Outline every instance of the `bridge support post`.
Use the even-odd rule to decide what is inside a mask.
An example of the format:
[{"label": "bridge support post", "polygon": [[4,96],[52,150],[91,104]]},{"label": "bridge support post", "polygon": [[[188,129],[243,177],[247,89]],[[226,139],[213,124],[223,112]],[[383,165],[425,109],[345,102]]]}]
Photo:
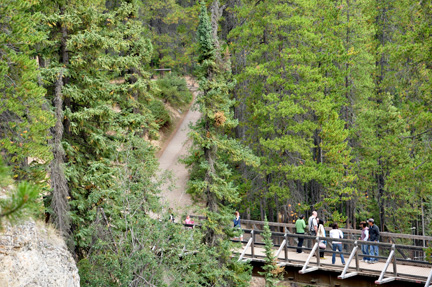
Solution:
[{"label": "bridge support post", "polygon": [[431,286],[432,276],[432,269],[429,275],[425,284],[425,287],[429,287]]},{"label": "bridge support post", "polygon": [[[358,256],[357,252],[358,250],[358,246],[357,239],[354,243],[354,247],[350,255],[350,256],[345,265],[342,274],[337,277],[340,279],[344,279],[358,275],[359,267]],[[356,272],[347,273],[350,263],[355,255],[356,259]]]},{"label": "bridge support post", "polygon": [[[307,268],[312,257],[316,252],[319,248],[319,242],[317,239],[303,267],[299,272],[301,274],[303,274],[315,271],[319,269],[319,266],[315,267]],[[319,260],[319,253],[318,256],[317,260]],[[319,265],[319,261],[317,261],[318,263]]]},{"label": "bridge support post", "polygon": [[[284,239],[278,250],[275,255],[277,261],[278,259],[280,254],[282,250],[283,249],[284,249],[287,243],[286,239]],[[287,257],[286,253],[285,255],[285,259]]]},{"label": "bridge support post", "polygon": [[252,229],[251,234],[252,236],[251,237],[248,241],[248,242],[241,254],[241,255],[238,260],[239,261],[241,261],[243,258],[247,250],[251,245],[253,240],[253,235],[254,231]]},{"label": "bridge support post", "polygon": [[255,234],[254,230],[256,229],[253,229],[251,233],[252,237],[251,248],[251,256],[253,260],[254,257],[254,252],[255,238]]},{"label": "bridge support post", "polygon": [[284,249],[285,261],[288,262],[288,246],[289,240],[286,232],[284,236],[285,240],[286,244],[285,243]]},{"label": "bridge support post", "polygon": [[[397,276],[396,267],[396,259],[394,258],[393,258],[395,253],[395,244],[393,244],[391,248],[391,251],[389,256],[387,259],[385,266],[380,275],[378,280],[374,281],[376,282],[374,283],[379,285],[382,284],[396,280]],[[394,273],[393,271],[394,277],[384,278],[384,276],[390,263],[390,262],[394,259],[395,263],[394,261]]]}]

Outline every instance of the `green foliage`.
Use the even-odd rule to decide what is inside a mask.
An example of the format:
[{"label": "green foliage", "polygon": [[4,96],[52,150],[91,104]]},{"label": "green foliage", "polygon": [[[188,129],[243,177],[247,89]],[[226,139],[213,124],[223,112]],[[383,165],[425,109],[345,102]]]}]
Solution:
[{"label": "green foliage", "polygon": [[148,109],[150,110],[154,117],[156,122],[159,127],[169,126],[171,123],[171,118],[168,111],[166,110],[164,104],[160,101],[156,99],[149,104]]},{"label": "green foliage", "polygon": [[425,255],[426,258],[425,258],[430,264],[432,261],[432,247],[429,247],[424,249]]},{"label": "green foliage", "polygon": [[[73,250],[80,260],[80,273],[85,284],[91,286],[147,285],[199,286],[205,285],[246,286],[250,276],[250,266],[231,260],[232,245],[228,239],[234,234],[230,227],[233,205],[255,217],[275,219],[278,213],[287,215],[290,222],[295,213],[318,208],[323,216],[342,224],[373,216],[383,230],[406,232],[424,213],[426,233],[430,233],[432,218],[431,90],[432,6],[428,1],[401,0],[365,1],[298,0],[290,1],[225,1],[223,18],[208,16],[205,2],[191,1],[42,1],[6,0],[0,6],[0,136],[1,154],[18,183],[8,198],[0,203],[0,218],[24,216],[39,194],[36,184],[45,187],[47,207],[55,194],[45,186],[60,174],[68,182],[62,202],[71,207]],[[170,118],[161,101],[180,109],[192,101],[184,79],[170,75],[155,81],[150,80],[150,70],[165,67],[183,73],[196,67],[201,93],[196,101],[202,116],[190,134],[193,141],[190,156],[185,159],[192,173],[187,191],[209,204],[202,230],[194,230],[192,239],[188,230],[151,219],[148,213],[159,213],[158,191],[160,183],[155,177],[157,163],[153,148],[144,141],[144,136],[153,137],[161,126],[169,124]],[[53,158],[59,162],[58,169],[49,171],[50,180],[46,180],[47,168]],[[223,50],[219,50],[213,28],[219,25]],[[185,244],[197,254],[178,258]],[[1,170],[2,186],[15,183]],[[51,138],[49,130],[61,131],[61,138]],[[57,111],[56,98],[61,97],[63,104]],[[54,127],[54,106],[58,125]],[[56,152],[64,147],[65,155]],[[269,252],[268,265],[273,266]],[[20,183],[25,178],[32,183]]]},{"label": "green foliage", "polygon": [[[38,84],[38,63],[34,53],[34,46],[39,44],[45,38],[45,33],[36,30],[40,17],[39,13],[32,13],[35,5],[32,1],[12,1],[6,0],[0,6],[0,14],[4,16],[0,20],[0,128],[0,145],[5,162],[12,166],[14,174],[18,178],[34,179],[36,181],[42,180],[46,176],[37,172],[37,168],[51,159],[50,149],[47,143],[49,127],[53,126],[53,115],[47,107],[47,103],[44,97],[45,89]],[[36,159],[29,167],[29,158]]]},{"label": "green foliage", "polygon": [[187,86],[186,80],[184,78],[169,74],[157,80],[157,85],[160,91],[157,96],[165,102],[169,102],[173,106],[177,108],[181,108],[189,104],[192,100],[192,95]]},{"label": "green foliage", "polygon": [[[41,57],[50,59],[42,71],[49,98],[54,99],[54,88],[62,90],[64,115],[62,123],[64,130],[62,141],[66,156],[64,171],[68,183],[70,212],[72,223],[73,250],[79,259],[83,281],[87,286],[143,286],[148,279],[158,286],[163,280],[163,274],[158,265],[158,252],[151,249],[151,242],[162,242],[164,234],[152,234],[152,222],[148,217],[147,212],[160,212],[157,194],[159,183],[155,178],[157,163],[152,146],[144,140],[143,134],[154,135],[159,126],[151,110],[159,111],[160,120],[165,116],[160,106],[151,106],[156,88],[147,71],[152,52],[152,45],[144,35],[145,30],[137,17],[137,7],[127,1],[117,1],[108,11],[103,3],[72,2],[58,6],[51,3],[40,8],[44,14],[41,29],[48,31],[50,36],[40,50]],[[63,71],[63,86],[57,86],[57,72]],[[177,253],[168,258],[177,258]]]},{"label": "green foliage", "polygon": [[[246,5],[239,9],[239,14],[244,16],[244,24],[235,28],[230,35],[238,39],[232,46],[237,61],[248,63],[246,67],[241,67],[236,77],[239,83],[237,91],[238,97],[245,101],[242,123],[245,127],[243,139],[260,155],[262,164],[259,169],[252,169],[244,172],[255,180],[250,192],[260,195],[247,197],[259,199],[261,204],[265,201],[268,210],[279,210],[283,206],[276,206],[275,197],[280,204],[288,202],[293,206],[300,202],[311,206],[324,201],[331,208],[351,199],[356,190],[352,183],[357,178],[351,174],[351,150],[347,142],[349,134],[345,120],[339,116],[339,111],[346,108],[346,101],[344,97],[346,70],[340,69],[338,63],[348,52],[344,47],[341,38],[335,37],[342,24],[339,19],[341,14],[335,9],[333,1],[297,1],[292,5],[286,5],[277,1],[261,2],[254,7]],[[244,51],[254,51],[245,58]],[[276,220],[273,212],[271,220]]]},{"label": "green foliage", "polygon": [[140,4],[140,14],[144,25],[149,27],[148,33],[155,48],[155,52],[153,53],[151,63],[154,68],[170,68],[174,71],[181,73],[189,73],[192,71],[194,55],[196,51],[196,47],[194,31],[198,21],[199,5],[194,5],[199,1],[189,1],[167,0],[163,1],[155,0],[148,0],[144,1],[138,1]]},{"label": "green foliage", "polygon": [[248,164],[258,165],[258,160],[248,149],[243,147],[235,140],[229,137],[229,131],[238,124],[234,119],[231,108],[234,102],[230,97],[230,92],[234,85],[231,79],[231,71],[228,66],[218,60],[217,53],[221,53],[213,46],[212,30],[206,7],[203,1],[201,5],[200,21],[197,33],[199,45],[199,61],[198,76],[201,93],[197,99],[197,103],[202,116],[192,128],[190,135],[194,143],[190,151],[190,156],[184,160],[191,168],[191,176],[188,186],[188,191],[196,198],[203,198],[207,203],[207,208],[204,212],[207,218],[202,227],[204,232],[203,241],[206,245],[206,255],[217,259],[217,269],[210,265],[201,272],[207,284],[221,286],[236,286],[248,284],[250,273],[236,274],[240,270],[246,270],[230,258],[232,244],[229,240],[232,230],[226,228],[232,219],[232,210],[229,205],[239,201],[237,190],[233,183],[231,163],[243,161]]},{"label": "green foliage", "polygon": [[266,217],[265,219],[264,227],[264,231],[262,234],[264,240],[265,246],[265,265],[261,268],[263,268],[264,272],[259,272],[260,275],[264,275],[266,283],[265,286],[268,287],[272,287],[277,286],[277,283],[283,279],[284,267],[277,266],[277,258],[274,256],[273,241],[271,236],[272,234]]},{"label": "green foliage", "polygon": [[334,211],[332,215],[328,221],[332,223],[337,223],[339,227],[344,227],[347,220],[347,216],[342,215],[340,212],[336,211]]},{"label": "green foliage", "polygon": [[34,214],[38,206],[37,200],[39,197],[39,189],[33,184],[23,181],[19,182],[18,185],[11,185],[12,181],[9,174],[9,169],[4,165],[2,160],[0,158],[0,187],[3,191],[6,190],[6,197],[2,197],[0,200],[0,229],[3,228],[3,220],[13,224],[24,218]]},{"label": "green foliage", "polygon": [[244,190],[243,198],[249,199],[247,208],[255,215],[260,208],[276,219],[273,210],[289,213],[299,202],[303,211],[308,206],[319,207],[324,217],[331,217],[336,209],[351,222],[373,215],[389,230],[408,230],[412,220],[419,218],[419,212],[430,192],[430,183],[421,179],[429,178],[426,165],[431,149],[425,149],[430,140],[430,116],[423,113],[430,98],[430,65],[426,64],[430,56],[423,52],[430,47],[430,37],[426,36],[430,28],[430,19],[426,16],[430,11],[430,5],[409,0],[400,2],[384,1],[377,6],[371,1],[343,1],[337,5],[332,1],[271,1],[254,3],[246,0],[235,8],[241,23],[229,33],[230,49],[233,53],[237,80],[236,95],[241,102],[236,111],[240,124],[238,134],[243,142],[249,145],[261,158],[262,163],[259,169],[243,167],[240,174],[249,179],[250,186]]}]

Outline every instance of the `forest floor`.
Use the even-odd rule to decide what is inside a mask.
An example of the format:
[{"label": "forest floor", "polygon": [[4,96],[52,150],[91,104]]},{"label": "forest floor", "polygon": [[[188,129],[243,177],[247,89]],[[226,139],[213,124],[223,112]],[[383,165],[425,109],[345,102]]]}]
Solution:
[{"label": "forest floor", "polygon": [[[174,127],[171,129],[172,133],[163,135],[162,140],[157,144],[160,148],[158,154],[160,168],[161,172],[168,172],[173,179],[163,186],[161,195],[163,203],[177,214],[184,215],[188,213],[196,213],[198,206],[193,203],[190,195],[186,193],[186,185],[189,178],[188,170],[185,165],[178,161],[186,155],[190,146],[190,141],[187,136],[190,130],[189,125],[194,123],[200,118],[201,114],[197,111],[193,109],[193,102],[191,106],[188,110],[181,114],[176,111],[172,111]],[[197,95],[198,84],[191,77],[186,77],[187,85],[193,94],[194,102]],[[183,221],[178,219],[177,222]]]}]

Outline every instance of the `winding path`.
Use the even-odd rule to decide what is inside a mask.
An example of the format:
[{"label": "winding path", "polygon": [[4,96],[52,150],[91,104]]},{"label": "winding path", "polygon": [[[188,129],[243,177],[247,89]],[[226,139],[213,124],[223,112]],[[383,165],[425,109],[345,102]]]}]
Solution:
[{"label": "winding path", "polygon": [[[173,180],[166,184],[162,188],[162,199],[166,205],[173,209],[175,213],[180,214],[193,211],[193,202],[189,194],[186,193],[186,185],[189,178],[188,171],[184,164],[180,163],[179,159],[186,155],[190,146],[190,141],[187,136],[190,130],[189,125],[196,122],[200,118],[201,114],[195,110],[189,109],[186,115],[181,122],[180,125],[168,141],[159,158],[159,162],[161,171],[167,171],[172,172]],[[197,92],[197,84],[193,81],[187,79],[188,87],[192,92],[195,100]]]}]

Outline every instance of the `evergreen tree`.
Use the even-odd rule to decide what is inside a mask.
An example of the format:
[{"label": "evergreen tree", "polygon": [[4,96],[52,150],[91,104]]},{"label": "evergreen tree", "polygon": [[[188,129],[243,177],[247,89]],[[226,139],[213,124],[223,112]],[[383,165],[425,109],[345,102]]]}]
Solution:
[{"label": "evergreen tree", "polygon": [[265,246],[265,265],[261,268],[263,268],[264,272],[259,272],[260,275],[264,275],[266,283],[265,286],[268,287],[272,287],[277,286],[277,283],[283,279],[284,267],[277,266],[277,258],[274,256],[273,241],[271,236],[272,234],[266,217],[265,220],[264,227],[262,235],[264,240]]},{"label": "evergreen tree", "polygon": [[245,6],[243,25],[233,30],[231,36],[240,38],[234,48],[254,52],[247,56],[247,65],[238,76],[239,82],[244,82],[244,89],[238,93],[245,99],[248,116],[247,120],[246,140],[262,157],[262,164],[258,172],[252,191],[256,190],[260,195],[247,197],[259,199],[261,220],[265,217],[267,210],[272,221],[276,219],[277,213],[284,213],[286,217],[294,215],[294,203],[302,202],[319,208],[325,202],[329,205],[334,205],[333,199],[346,194],[351,194],[353,190],[349,184],[354,178],[349,171],[350,155],[350,150],[346,143],[348,132],[339,114],[344,102],[339,88],[343,75],[335,64],[339,59],[339,51],[335,52],[342,45],[334,35],[336,28],[329,29],[336,22],[337,14],[329,1],[319,5],[313,1],[295,1],[289,4],[279,1],[271,3],[260,3],[254,6]]},{"label": "evergreen tree", "polygon": [[45,165],[52,158],[47,141],[48,135],[48,129],[54,123],[52,114],[44,97],[46,91],[38,82],[40,78],[38,70],[38,61],[34,49],[45,37],[45,33],[36,30],[37,24],[40,19],[40,14],[32,12],[36,4],[28,1],[3,1],[0,8],[0,57],[0,147],[6,164],[12,166],[15,179],[27,179],[39,182],[45,178]]},{"label": "evergreen tree", "polygon": [[154,68],[170,68],[174,71],[182,73],[188,73],[192,72],[192,64],[196,49],[196,43],[194,43],[194,38],[193,27],[196,27],[199,18],[197,18],[199,7],[196,0],[190,1],[169,0],[163,1],[155,0],[147,1],[141,1],[141,15],[139,16],[146,25],[148,25],[152,43],[155,47],[151,63]]},{"label": "evergreen tree", "polygon": [[[45,61],[44,74],[50,97],[53,101],[62,96],[64,106],[57,107],[64,116],[58,118],[58,123],[64,127],[64,133],[57,133],[56,140],[60,137],[65,153],[65,168],[52,169],[52,177],[61,177],[62,170],[67,181],[67,192],[53,189],[52,206],[70,205],[72,220],[71,229],[76,246],[75,251],[80,259],[86,256],[91,244],[90,225],[95,219],[98,208],[105,208],[113,199],[116,203],[120,192],[117,185],[117,165],[122,163],[113,158],[126,141],[136,142],[145,133],[153,133],[156,127],[152,115],[143,103],[149,103],[152,99],[153,86],[144,67],[150,60],[152,47],[149,41],[143,35],[142,27],[135,17],[137,10],[133,3],[122,1],[116,8],[106,12],[102,2],[89,4],[81,2],[77,3],[72,2],[43,6],[45,29],[50,31],[50,38],[41,51]],[[143,155],[151,157],[143,159],[143,164],[155,165],[152,155],[143,151]],[[107,216],[115,218],[118,214],[106,207]],[[54,218],[64,217],[54,208]],[[55,198],[60,198],[61,203],[54,203]],[[64,75],[60,83],[58,75]],[[61,191],[61,196],[55,196]],[[60,152],[57,157],[62,157]]]},{"label": "evergreen tree", "polygon": [[37,200],[39,196],[39,189],[34,185],[25,181],[20,181],[16,186],[9,174],[9,169],[3,163],[2,159],[0,157],[0,188],[2,189],[2,193],[6,191],[0,200],[0,231],[4,225],[4,221],[14,224],[20,220],[27,219],[28,216],[33,215],[38,208]]},{"label": "evergreen tree", "polygon": [[377,153],[368,155],[365,159],[373,169],[368,181],[376,187],[369,192],[369,198],[373,198],[379,211],[380,224],[383,229],[408,231],[416,222],[421,217],[423,201],[430,193],[429,184],[418,185],[420,173],[422,178],[428,177],[424,172],[424,160],[430,156],[429,150],[422,147],[429,142],[429,132],[430,120],[425,120],[424,107],[430,97],[430,91],[426,88],[430,69],[425,63],[428,56],[419,50],[419,45],[427,51],[430,46],[430,39],[423,34],[428,32],[430,20],[427,15],[431,5],[412,1],[402,1],[395,3],[387,1],[376,3],[375,17],[376,43],[376,52],[375,93],[370,106],[377,110],[376,114],[368,118],[364,125],[375,131],[370,145],[373,149],[378,148]]},{"label": "evergreen tree", "polygon": [[257,160],[248,149],[244,148],[235,140],[230,138],[227,133],[231,129],[238,123],[233,118],[231,107],[234,103],[230,98],[230,91],[234,85],[231,79],[230,61],[226,58],[224,63],[217,61],[220,51],[216,49],[210,22],[205,4],[202,2],[197,36],[199,45],[199,81],[201,93],[196,100],[202,116],[194,127],[190,135],[194,143],[189,156],[185,161],[192,167],[189,185],[189,192],[197,198],[203,199],[206,203],[206,208],[205,212],[207,219],[203,225],[205,235],[204,242],[207,246],[200,250],[208,252],[218,260],[217,268],[207,266],[204,275],[208,281],[219,286],[229,286],[246,284],[247,280],[237,277],[243,273],[235,273],[239,270],[235,263],[231,262],[230,255],[231,245],[227,234],[232,234],[226,227],[230,222],[232,215],[231,205],[239,200],[237,191],[232,181],[232,172],[229,163],[244,161],[248,164],[257,165]]}]

